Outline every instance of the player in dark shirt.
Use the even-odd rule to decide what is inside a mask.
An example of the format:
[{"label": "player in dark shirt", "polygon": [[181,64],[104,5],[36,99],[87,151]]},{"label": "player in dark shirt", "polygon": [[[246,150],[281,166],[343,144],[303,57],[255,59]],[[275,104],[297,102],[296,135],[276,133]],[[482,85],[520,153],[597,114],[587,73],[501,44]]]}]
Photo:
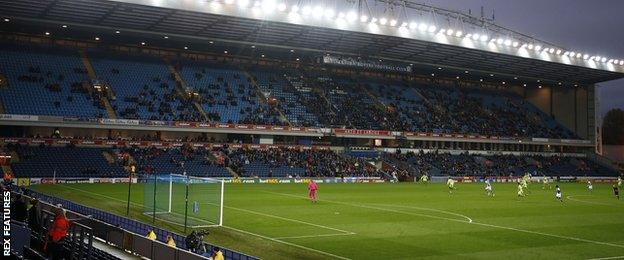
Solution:
[{"label": "player in dark shirt", "polygon": [[620,198],[619,195],[619,187],[617,185],[613,185],[613,190],[614,194],[618,200]]}]

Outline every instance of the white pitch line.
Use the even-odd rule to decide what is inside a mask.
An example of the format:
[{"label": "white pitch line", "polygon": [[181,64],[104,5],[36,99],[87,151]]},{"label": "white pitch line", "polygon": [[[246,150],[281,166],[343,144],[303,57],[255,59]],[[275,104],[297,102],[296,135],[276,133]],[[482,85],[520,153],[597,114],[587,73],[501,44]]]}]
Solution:
[{"label": "white pitch line", "polygon": [[437,212],[446,214],[460,217],[466,219],[469,223],[473,223],[473,219],[465,215],[448,211],[430,208],[403,205],[389,204],[371,204],[369,205],[386,206],[404,208],[415,209],[429,211]]},{"label": "white pitch line", "polygon": [[348,258],[323,251],[311,248],[296,244],[270,237],[254,233],[248,231],[242,230],[228,226],[221,226],[238,232],[247,234],[259,237],[265,239],[280,243],[307,250],[315,252],[321,254],[329,256],[340,259],[349,260],[351,259],[349,258]]},{"label": "white pitch line", "polygon": [[572,195],[565,197],[569,200],[583,203],[599,205],[610,206],[616,206],[616,204],[612,204],[600,202],[587,201],[578,199],[574,199],[574,197],[583,197],[594,196],[592,195]]},{"label": "white pitch line", "polygon": [[[323,251],[312,248],[307,247],[278,239],[269,237],[251,232],[243,230],[228,226],[222,225],[221,227],[230,229],[238,232],[247,234],[259,237],[265,239],[280,243],[291,246],[311,251],[325,255],[340,259],[349,260],[352,259],[333,254]],[[64,185],[62,186],[85,193],[118,201],[123,202],[128,202],[123,200],[105,195],[92,192],[77,188]],[[131,201],[130,203],[134,205],[143,206],[142,204],[136,203]],[[354,232],[345,232],[355,234]],[[196,220],[197,218],[192,217]],[[202,219],[197,219],[200,220]]]},{"label": "white pitch line", "polygon": [[[438,219],[443,219],[462,223],[471,224],[515,231],[526,233],[539,235],[557,238],[601,245],[609,246],[613,247],[624,248],[624,245],[616,244],[607,242],[597,241],[574,237],[552,234],[535,231],[527,230],[484,223],[474,222],[470,222],[462,220],[429,215],[423,214],[418,214],[396,210],[389,209],[370,206],[365,205],[361,204],[355,204],[337,201],[323,200],[318,200],[338,204],[349,205],[354,207],[358,207],[381,210],[382,211],[392,212],[402,214],[427,217]],[[290,194],[265,191],[264,192],[293,197],[300,198],[305,198],[307,197]]]},{"label": "white pitch line", "polygon": [[617,259],[624,259],[624,256],[612,256],[614,257],[609,257],[595,258],[587,259],[590,260],[602,260]]},{"label": "white pitch line", "polygon": [[313,235],[295,236],[279,237],[275,237],[275,239],[289,239],[308,238],[324,237],[343,236],[354,235],[357,233],[353,233],[353,232],[351,233],[346,233],[328,234]]}]

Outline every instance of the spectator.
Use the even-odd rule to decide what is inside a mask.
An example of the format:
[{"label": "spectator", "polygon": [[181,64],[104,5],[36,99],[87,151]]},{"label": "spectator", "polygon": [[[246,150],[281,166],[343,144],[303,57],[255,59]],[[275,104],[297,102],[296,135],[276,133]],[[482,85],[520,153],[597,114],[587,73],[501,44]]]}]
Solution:
[{"label": "spectator", "polygon": [[28,218],[28,212],[26,203],[23,200],[21,194],[16,194],[13,203],[11,204],[11,208],[12,218],[15,220],[22,222],[26,222]]},{"label": "spectator", "polygon": [[147,235],[146,237],[150,240],[155,241],[157,238],[157,236],[153,230],[150,230]]},{"label": "spectator", "polygon": [[30,200],[30,207],[28,210],[28,225],[32,232],[40,233],[41,229],[41,224],[39,219],[39,215],[38,200],[34,198]]},{"label": "spectator", "polygon": [[53,222],[51,226],[48,231],[48,236],[44,247],[44,251],[47,251],[49,255],[53,260],[62,259],[66,259],[66,254],[65,256],[63,245],[67,236],[71,224],[70,220],[66,216],[66,211],[61,207],[57,207],[55,210],[55,217]]},{"label": "spectator", "polygon": [[171,247],[176,248],[176,243],[172,236],[169,234],[166,239],[166,244]]},{"label": "spectator", "polygon": [[213,252],[211,256],[212,260],[224,260],[224,256],[219,247],[213,247]]}]

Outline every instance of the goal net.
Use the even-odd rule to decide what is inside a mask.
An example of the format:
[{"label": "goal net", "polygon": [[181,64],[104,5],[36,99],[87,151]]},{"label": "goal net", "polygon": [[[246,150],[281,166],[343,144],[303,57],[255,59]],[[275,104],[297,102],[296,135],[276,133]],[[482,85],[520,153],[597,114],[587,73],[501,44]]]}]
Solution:
[{"label": "goal net", "polygon": [[152,216],[153,220],[159,220],[172,224],[192,228],[196,228],[222,225],[223,217],[223,204],[224,184],[223,180],[208,178],[171,174],[166,175],[155,175],[146,177],[144,188],[144,214]]}]

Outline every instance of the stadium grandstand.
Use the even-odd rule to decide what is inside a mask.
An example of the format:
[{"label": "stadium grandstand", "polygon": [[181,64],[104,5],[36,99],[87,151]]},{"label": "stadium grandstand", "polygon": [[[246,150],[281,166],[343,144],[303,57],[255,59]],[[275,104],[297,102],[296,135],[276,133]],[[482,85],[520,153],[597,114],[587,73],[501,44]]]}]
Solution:
[{"label": "stadium grandstand", "polygon": [[[381,250],[387,259],[527,257],[534,260],[563,257],[578,244],[579,259],[624,255],[623,237],[586,234],[582,226],[572,231],[549,226],[560,215],[567,226],[587,220],[592,227],[609,232],[623,224],[621,206],[610,198],[624,174],[612,162],[596,153],[599,140],[597,132],[596,83],[624,78],[624,57],[603,57],[553,44],[498,25],[491,20],[411,1],[212,0],[182,1],[131,0],[0,0],[0,162],[4,188],[11,196],[11,256],[24,259],[370,259]],[[549,180],[564,188],[568,208],[551,214],[541,203],[551,202]],[[496,201],[482,198],[482,183],[500,184]],[[536,182],[526,197],[515,191],[522,181]],[[54,238],[60,218],[70,222],[60,240]],[[486,211],[510,212],[507,220],[490,220]],[[29,216],[18,215],[28,202],[36,201]],[[442,238],[447,235],[470,246],[457,246]],[[597,185],[595,193],[585,194],[585,182]],[[490,236],[483,240],[475,238],[474,232]],[[309,186],[310,197],[317,205],[305,201]],[[454,190],[453,180],[465,186]]]}]

